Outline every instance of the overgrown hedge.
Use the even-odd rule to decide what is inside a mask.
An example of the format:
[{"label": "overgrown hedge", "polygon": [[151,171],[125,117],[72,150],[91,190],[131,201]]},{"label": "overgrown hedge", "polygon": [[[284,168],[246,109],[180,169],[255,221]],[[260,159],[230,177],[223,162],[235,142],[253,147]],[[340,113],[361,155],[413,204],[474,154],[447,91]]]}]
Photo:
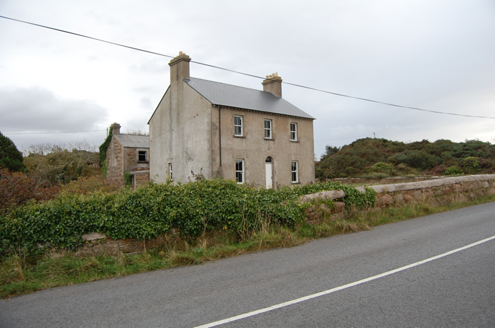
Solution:
[{"label": "overgrown hedge", "polygon": [[314,184],[300,187],[282,187],[277,190],[256,188],[248,185],[239,185],[230,180],[215,179],[191,182],[187,184],[151,184],[135,191],[127,190],[111,194],[96,193],[89,195],[63,195],[54,200],[39,204],[33,204],[17,208],[6,216],[0,217],[0,253],[5,254],[9,252],[41,253],[50,248],[76,249],[82,242],[81,235],[93,232],[101,232],[114,239],[132,238],[149,239],[168,232],[172,228],[179,228],[182,234],[195,237],[207,230],[220,229],[239,234],[255,229],[265,222],[276,223],[290,227],[303,218],[303,206],[295,201],[302,195],[327,190],[344,190],[346,194],[344,202],[362,207],[373,204],[375,197],[374,191],[370,189],[363,195],[353,187],[334,182]]}]

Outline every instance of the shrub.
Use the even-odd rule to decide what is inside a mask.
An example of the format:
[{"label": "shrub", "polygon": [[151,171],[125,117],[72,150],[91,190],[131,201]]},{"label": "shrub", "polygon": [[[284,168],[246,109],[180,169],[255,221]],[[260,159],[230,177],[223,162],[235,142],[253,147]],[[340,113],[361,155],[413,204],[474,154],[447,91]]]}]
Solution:
[{"label": "shrub", "polygon": [[54,199],[60,190],[60,186],[57,185],[46,187],[42,185],[38,185],[36,181],[22,172],[11,172],[5,169],[0,169],[0,215],[4,215],[14,208],[30,201],[37,202],[47,200]]},{"label": "shrub", "polygon": [[393,165],[391,164],[386,163],[382,162],[378,162],[374,164],[369,168],[370,173],[371,172],[375,172],[390,173],[390,174],[392,173]]},{"label": "shrub", "polygon": [[60,183],[66,184],[83,176],[84,177],[92,176],[96,174],[100,174],[100,170],[98,166],[98,154],[90,151],[73,149],[71,150],[64,148],[64,145],[56,145],[43,144],[31,146],[30,154],[23,159],[26,166],[28,174],[33,178],[41,183],[54,185]]},{"label": "shrub", "polygon": [[101,176],[91,176],[89,177],[80,177],[79,179],[71,181],[70,183],[61,186],[61,190],[60,194],[67,195],[83,195],[100,192],[103,193],[109,193],[117,191],[121,188],[119,184],[113,183],[106,180]]},{"label": "shrub", "polygon": [[461,166],[465,173],[471,174],[480,172],[481,170],[479,163],[478,158],[474,157],[467,157],[461,161]]},{"label": "shrub", "polygon": [[392,156],[389,160],[395,164],[404,163],[412,167],[424,170],[435,167],[437,165],[442,163],[441,159],[422,150],[409,150]]},{"label": "shrub", "polygon": [[5,168],[13,172],[22,171],[26,168],[23,163],[23,159],[22,154],[17,148],[10,138],[6,137],[0,131],[0,168]]},{"label": "shrub", "polygon": [[0,253],[24,248],[28,253],[43,252],[51,247],[71,249],[77,248],[82,242],[81,235],[93,232],[102,232],[112,238],[119,239],[126,238],[149,239],[169,231],[172,227],[179,228],[182,234],[189,236],[197,236],[208,230],[221,229],[242,236],[245,232],[254,230],[266,222],[270,222],[291,228],[303,218],[304,207],[296,201],[301,195],[326,190],[344,190],[346,196],[342,201],[362,207],[374,204],[375,193],[371,188],[363,195],[355,188],[335,182],[313,184],[308,186],[282,187],[278,190],[258,188],[244,184],[240,185],[230,180],[215,179],[196,181],[186,184],[151,184],[133,191],[127,188],[112,194],[95,193],[84,195],[62,194],[55,200],[37,205],[33,204],[15,209],[8,215],[0,218],[0,240],[4,242],[0,247]]},{"label": "shrub", "polygon": [[444,174],[447,175],[459,175],[463,174],[463,172],[459,167],[455,166],[451,166],[446,169],[445,168]]},{"label": "shrub", "polygon": [[438,140],[432,143],[427,140],[409,143],[398,142],[381,139],[366,138],[358,140],[339,149],[328,147],[326,154],[322,156],[316,167],[317,178],[354,176],[377,163],[391,163],[396,166],[404,163],[415,170],[402,173],[392,169],[392,176],[396,173],[407,174],[419,170],[424,171],[428,170],[439,172],[438,167],[462,166],[463,159],[470,157],[477,157],[480,170],[466,163],[468,170],[473,173],[483,172],[490,173],[494,171],[493,165],[495,161],[495,145],[477,140],[469,140],[459,143],[455,143],[449,140]]}]

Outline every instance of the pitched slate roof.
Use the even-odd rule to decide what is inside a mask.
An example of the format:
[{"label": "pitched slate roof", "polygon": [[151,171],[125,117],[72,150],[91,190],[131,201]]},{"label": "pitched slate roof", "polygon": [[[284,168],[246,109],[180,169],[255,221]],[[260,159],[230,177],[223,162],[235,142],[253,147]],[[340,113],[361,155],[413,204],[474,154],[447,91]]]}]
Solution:
[{"label": "pitched slate roof", "polygon": [[276,96],[270,92],[262,91],[233,85],[216,82],[195,78],[184,79],[185,82],[210,102],[214,105],[238,108],[276,114],[286,115],[310,119],[315,119],[303,111],[282,98]]},{"label": "pitched slate roof", "polygon": [[130,135],[128,134],[117,134],[119,135],[114,135],[117,139],[124,147],[143,148],[149,148],[149,136]]}]

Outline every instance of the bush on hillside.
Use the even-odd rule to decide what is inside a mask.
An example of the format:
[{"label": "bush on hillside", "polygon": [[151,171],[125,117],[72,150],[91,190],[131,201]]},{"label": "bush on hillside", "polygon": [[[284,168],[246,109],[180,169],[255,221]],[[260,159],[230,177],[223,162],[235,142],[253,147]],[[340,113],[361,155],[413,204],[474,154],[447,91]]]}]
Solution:
[{"label": "bush on hillside", "polygon": [[[345,176],[353,176],[365,173],[369,175],[370,171],[366,169],[377,163],[389,163],[395,166],[390,174],[402,174],[397,168],[401,165],[407,165],[411,172],[417,171],[442,173],[445,168],[453,166],[467,167],[466,173],[477,173],[481,172],[492,173],[495,169],[495,145],[477,140],[468,140],[460,143],[456,143],[449,140],[438,140],[432,143],[427,140],[409,143],[398,142],[379,139],[366,138],[357,140],[351,144],[343,147],[336,153],[334,147],[327,147],[327,154],[323,155],[316,167],[316,177],[321,179]],[[466,163],[466,158],[477,158],[478,166],[470,159]]]},{"label": "bush on hillside", "polygon": [[459,175],[463,174],[463,172],[459,167],[455,166],[451,166],[446,169],[445,168],[444,174],[447,175]]},{"label": "bush on hillside", "polygon": [[467,157],[462,160],[461,165],[462,168],[465,173],[470,174],[475,174],[480,172],[481,170],[479,162],[477,157]]}]

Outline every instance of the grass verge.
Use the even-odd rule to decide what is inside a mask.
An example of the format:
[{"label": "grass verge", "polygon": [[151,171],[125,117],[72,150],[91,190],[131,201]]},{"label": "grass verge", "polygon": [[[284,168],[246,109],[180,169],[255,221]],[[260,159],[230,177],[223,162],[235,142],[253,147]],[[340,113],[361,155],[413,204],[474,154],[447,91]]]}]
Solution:
[{"label": "grass verge", "polygon": [[137,254],[131,255],[121,254],[117,257],[104,255],[80,257],[66,251],[54,251],[39,258],[22,257],[15,255],[3,259],[0,263],[0,298],[7,298],[59,286],[71,285],[178,266],[196,264],[273,248],[298,246],[312,240],[339,234],[368,230],[375,226],[447,211],[469,206],[495,201],[495,195],[487,195],[467,201],[434,207],[425,202],[384,209],[371,209],[364,211],[349,209],[344,219],[333,221],[328,218],[316,225],[302,223],[291,229],[268,223],[263,224],[258,230],[240,237],[225,232],[207,234],[194,240],[188,240],[178,237],[174,237],[160,247]]}]

